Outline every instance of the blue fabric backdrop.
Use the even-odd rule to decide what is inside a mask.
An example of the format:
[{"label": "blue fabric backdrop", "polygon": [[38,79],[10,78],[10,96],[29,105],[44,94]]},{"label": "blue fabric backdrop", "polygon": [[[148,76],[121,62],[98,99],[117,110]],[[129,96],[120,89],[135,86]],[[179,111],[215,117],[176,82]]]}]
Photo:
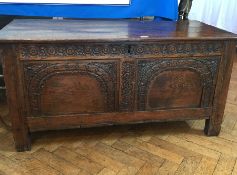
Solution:
[{"label": "blue fabric backdrop", "polygon": [[0,4],[0,15],[10,15],[33,16],[57,17],[79,18],[128,18],[146,16],[153,16],[171,19],[172,20],[177,20],[177,9],[178,4],[177,0],[131,0],[131,5],[127,6],[100,5],[68,5],[30,4]]}]

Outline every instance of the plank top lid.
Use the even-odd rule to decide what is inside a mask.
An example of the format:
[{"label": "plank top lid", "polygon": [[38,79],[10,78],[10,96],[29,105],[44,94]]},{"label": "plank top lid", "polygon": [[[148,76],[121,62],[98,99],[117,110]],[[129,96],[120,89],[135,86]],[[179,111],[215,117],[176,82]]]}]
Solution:
[{"label": "plank top lid", "polygon": [[163,21],[159,22],[153,21],[119,20],[62,20],[40,19],[17,19],[14,20],[0,31],[0,42],[17,42],[15,41],[28,42],[35,41],[39,42],[62,41],[93,41],[97,40],[104,41],[112,41],[114,40],[119,41],[162,40],[185,40],[216,39],[237,39],[237,35],[225,31],[197,21],[181,21],[177,22],[173,21]]}]

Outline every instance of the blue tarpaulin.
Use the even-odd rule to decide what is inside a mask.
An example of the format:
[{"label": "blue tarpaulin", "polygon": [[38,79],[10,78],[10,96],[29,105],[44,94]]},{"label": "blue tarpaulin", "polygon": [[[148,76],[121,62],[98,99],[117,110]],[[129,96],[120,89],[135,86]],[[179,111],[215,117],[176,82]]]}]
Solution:
[{"label": "blue tarpaulin", "polygon": [[111,5],[81,5],[57,4],[59,5],[51,4],[12,4],[0,3],[0,15],[38,16],[49,17],[54,17],[77,18],[130,18],[146,16],[153,16],[175,20],[177,19],[178,5],[177,0],[131,0],[131,4],[127,6]]}]

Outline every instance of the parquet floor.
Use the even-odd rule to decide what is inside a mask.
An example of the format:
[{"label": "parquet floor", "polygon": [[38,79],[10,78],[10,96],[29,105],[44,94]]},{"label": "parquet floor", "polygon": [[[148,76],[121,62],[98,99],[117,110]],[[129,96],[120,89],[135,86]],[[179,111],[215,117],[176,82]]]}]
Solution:
[{"label": "parquet floor", "polygon": [[[218,137],[208,137],[204,136],[203,131],[204,121],[173,122],[169,123],[143,124],[137,125],[95,128],[73,130],[54,132],[44,132],[33,135],[33,146],[31,152],[21,153],[16,153],[13,144],[12,134],[0,126],[0,175],[14,175],[18,174],[35,175],[52,175],[59,174],[72,175],[76,174],[81,175],[93,174],[104,175],[128,175],[179,174],[196,175],[200,174],[207,175],[211,174],[220,175],[237,175],[237,75],[237,60],[234,66],[225,114],[225,118],[222,127],[222,131]],[[4,108],[2,107],[0,112],[4,113]]]}]

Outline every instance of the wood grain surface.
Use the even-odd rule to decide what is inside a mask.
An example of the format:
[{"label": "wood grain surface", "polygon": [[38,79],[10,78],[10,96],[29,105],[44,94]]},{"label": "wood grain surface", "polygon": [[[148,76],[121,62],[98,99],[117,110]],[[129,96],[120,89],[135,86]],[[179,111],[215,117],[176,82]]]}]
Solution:
[{"label": "wood grain surface", "polygon": [[18,41],[22,42],[37,41],[43,41],[47,42],[52,41],[76,41],[80,40],[87,41],[94,41],[100,39],[100,40],[123,41],[130,40],[128,41],[149,40],[168,40],[181,39],[185,40],[190,39],[229,39],[237,36],[230,33],[196,21],[181,21],[177,22],[173,21],[167,21],[155,22],[147,21],[125,20],[65,20],[31,19],[16,19],[7,26],[2,29],[0,33],[0,42],[14,42]]}]

